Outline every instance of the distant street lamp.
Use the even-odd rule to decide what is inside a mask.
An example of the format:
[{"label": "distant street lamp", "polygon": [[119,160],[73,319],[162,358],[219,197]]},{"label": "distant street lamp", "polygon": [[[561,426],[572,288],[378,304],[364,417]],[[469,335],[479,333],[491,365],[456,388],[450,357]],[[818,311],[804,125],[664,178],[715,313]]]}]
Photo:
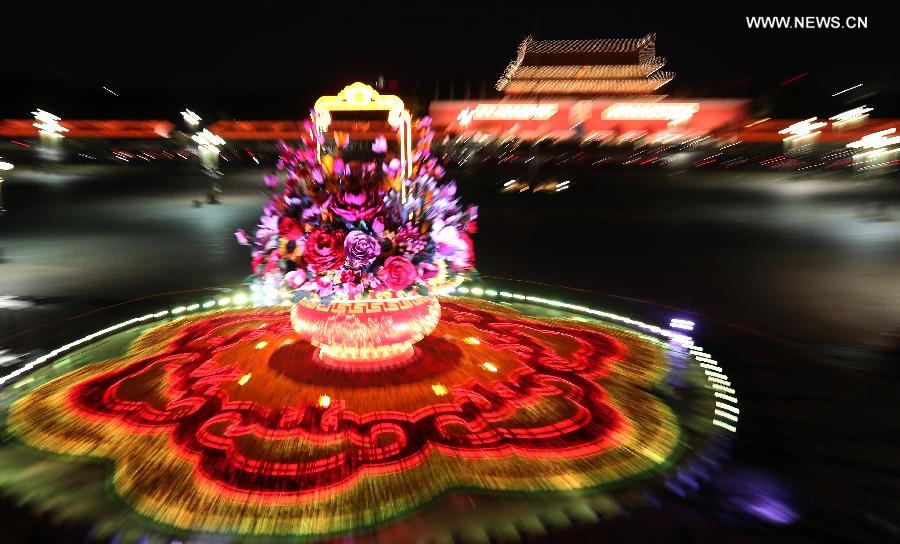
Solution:
[{"label": "distant street lamp", "polygon": [[806,149],[817,139],[821,132],[819,129],[827,126],[828,122],[819,121],[815,116],[793,124],[778,132],[784,136],[783,143],[786,151],[802,151]]},{"label": "distant street lamp", "polygon": [[862,124],[868,119],[869,113],[873,111],[873,108],[866,106],[860,106],[836,115],[830,118],[833,127],[840,130],[844,129],[853,128]]},{"label": "distant street lamp", "polygon": [[207,129],[203,130],[192,135],[192,140],[198,144],[202,164],[208,168],[213,168],[218,165],[219,147],[226,144],[225,140]]},{"label": "distant street lamp", "polygon": [[4,161],[0,161],[0,213],[4,213],[5,209],[3,205],[2,190],[4,178],[3,179],[2,173],[5,171],[11,170],[14,168],[14,164]]},{"label": "distant street lamp", "polygon": [[226,144],[225,140],[207,129],[197,132],[191,136],[192,140],[197,143],[198,151],[204,171],[213,178],[211,190],[208,196],[208,203],[217,203],[217,193],[221,192],[221,188],[215,180],[222,175],[218,170],[219,158],[220,154],[219,147]]}]

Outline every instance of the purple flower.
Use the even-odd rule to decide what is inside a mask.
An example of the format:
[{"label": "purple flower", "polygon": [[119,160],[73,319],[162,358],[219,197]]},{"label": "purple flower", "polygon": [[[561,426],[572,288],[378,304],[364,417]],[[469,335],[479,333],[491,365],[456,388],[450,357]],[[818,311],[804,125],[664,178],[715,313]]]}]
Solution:
[{"label": "purple flower", "polygon": [[439,220],[433,224],[432,237],[435,243],[438,254],[446,256],[453,262],[458,254],[464,253],[468,250],[468,246],[464,239],[462,239],[458,230],[455,226],[445,224]]},{"label": "purple flower", "polygon": [[383,136],[377,136],[374,141],[372,145],[372,151],[375,153],[381,153],[379,154],[387,153],[387,139]]},{"label": "purple flower", "polygon": [[359,230],[349,232],[345,239],[344,252],[348,264],[354,268],[364,268],[371,264],[380,253],[380,245],[374,237],[370,236]]},{"label": "purple flower", "polygon": [[256,237],[258,242],[264,245],[274,236],[278,234],[278,226],[279,216],[261,216],[261,222],[256,232]]},{"label": "purple flower", "polygon": [[447,183],[439,188],[438,191],[439,198],[450,200],[454,198],[457,188],[456,183],[452,181]]},{"label": "purple flower", "polygon": [[278,184],[280,180],[277,175],[273,174],[265,174],[264,177],[265,184],[270,188],[275,188]]},{"label": "purple flower", "polygon": [[247,235],[243,229],[238,229],[234,234],[236,238],[238,244],[247,246],[251,243]]},{"label": "purple flower", "polygon": [[411,258],[425,249],[427,241],[426,236],[422,234],[411,224],[406,224],[398,230],[394,239],[394,243],[400,252],[400,253],[409,258]]}]

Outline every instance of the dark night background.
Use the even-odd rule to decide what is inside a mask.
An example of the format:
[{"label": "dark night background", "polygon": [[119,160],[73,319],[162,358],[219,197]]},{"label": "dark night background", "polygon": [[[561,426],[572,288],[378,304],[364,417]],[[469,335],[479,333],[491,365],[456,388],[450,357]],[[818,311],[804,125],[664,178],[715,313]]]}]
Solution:
[{"label": "dark night background", "polygon": [[[448,97],[452,81],[456,98],[462,98],[467,85],[475,98],[485,86],[491,97],[494,83],[526,35],[547,39],[638,37],[656,31],[658,54],[670,60],[665,69],[678,73],[667,92],[678,97],[752,97],[759,116],[806,117],[837,108],[849,100],[864,101],[884,117],[899,117],[900,72],[893,61],[893,17],[865,8],[797,7],[721,4],[606,2],[553,2],[529,6],[523,3],[425,2],[414,4],[376,4],[288,2],[199,3],[118,2],[6,2],[0,19],[3,59],[0,74],[0,117],[25,119],[37,104],[66,118],[172,118],[187,105],[206,118],[289,118],[303,115],[312,98],[335,91],[352,78],[372,82],[382,73],[408,99],[419,98],[422,105],[434,97],[437,82],[442,99]],[[868,16],[868,30],[748,30],[744,17],[756,15],[836,15]],[[866,91],[832,100],[831,94],[863,81]],[[780,84],[803,73],[808,74],[788,84]],[[118,93],[117,97],[103,90],[102,85]]]}]

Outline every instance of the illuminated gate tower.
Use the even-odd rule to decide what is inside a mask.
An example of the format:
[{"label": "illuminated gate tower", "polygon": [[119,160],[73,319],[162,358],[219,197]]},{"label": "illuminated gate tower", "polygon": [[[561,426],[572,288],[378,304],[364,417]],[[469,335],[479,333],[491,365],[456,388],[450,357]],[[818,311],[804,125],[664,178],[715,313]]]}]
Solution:
[{"label": "illuminated gate tower", "polygon": [[510,63],[496,85],[497,90],[502,91],[508,96],[553,97],[567,96],[596,97],[615,95],[646,95],[654,93],[674,78],[674,73],[660,71],[666,61],[655,54],[655,34],[649,34],[639,39],[557,40],[537,41],[528,36],[519,46],[517,58]]},{"label": "illuminated gate tower", "polygon": [[490,101],[434,101],[429,108],[436,127],[457,135],[484,134],[495,137],[515,137],[532,140],[573,138],[602,141],[625,141],[646,136],[656,143],[668,142],[707,133],[720,126],[742,120],[746,115],[747,100],[685,100],[669,98],[659,92],[676,74],[662,70],[667,60],[656,55],[655,33],[636,39],[538,40],[528,37],[520,45],[515,59],[511,61],[496,84],[496,89],[504,93],[503,99]]}]

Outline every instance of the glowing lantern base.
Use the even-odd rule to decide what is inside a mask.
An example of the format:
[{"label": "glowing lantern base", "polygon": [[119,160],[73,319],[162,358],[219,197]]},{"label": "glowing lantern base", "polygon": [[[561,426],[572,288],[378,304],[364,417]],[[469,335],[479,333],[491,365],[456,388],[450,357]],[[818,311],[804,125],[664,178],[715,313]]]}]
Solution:
[{"label": "glowing lantern base", "polygon": [[297,333],[305,340],[319,348],[319,356],[324,363],[344,368],[379,369],[404,363],[410,360],[414,353],[413,345],[433,331],[440,319],[440,304],[435,296],[409,296],[360,300],[333,301],[325,305],[318,301],[304,300],[295,304],[291,312],[291,322]]}]

